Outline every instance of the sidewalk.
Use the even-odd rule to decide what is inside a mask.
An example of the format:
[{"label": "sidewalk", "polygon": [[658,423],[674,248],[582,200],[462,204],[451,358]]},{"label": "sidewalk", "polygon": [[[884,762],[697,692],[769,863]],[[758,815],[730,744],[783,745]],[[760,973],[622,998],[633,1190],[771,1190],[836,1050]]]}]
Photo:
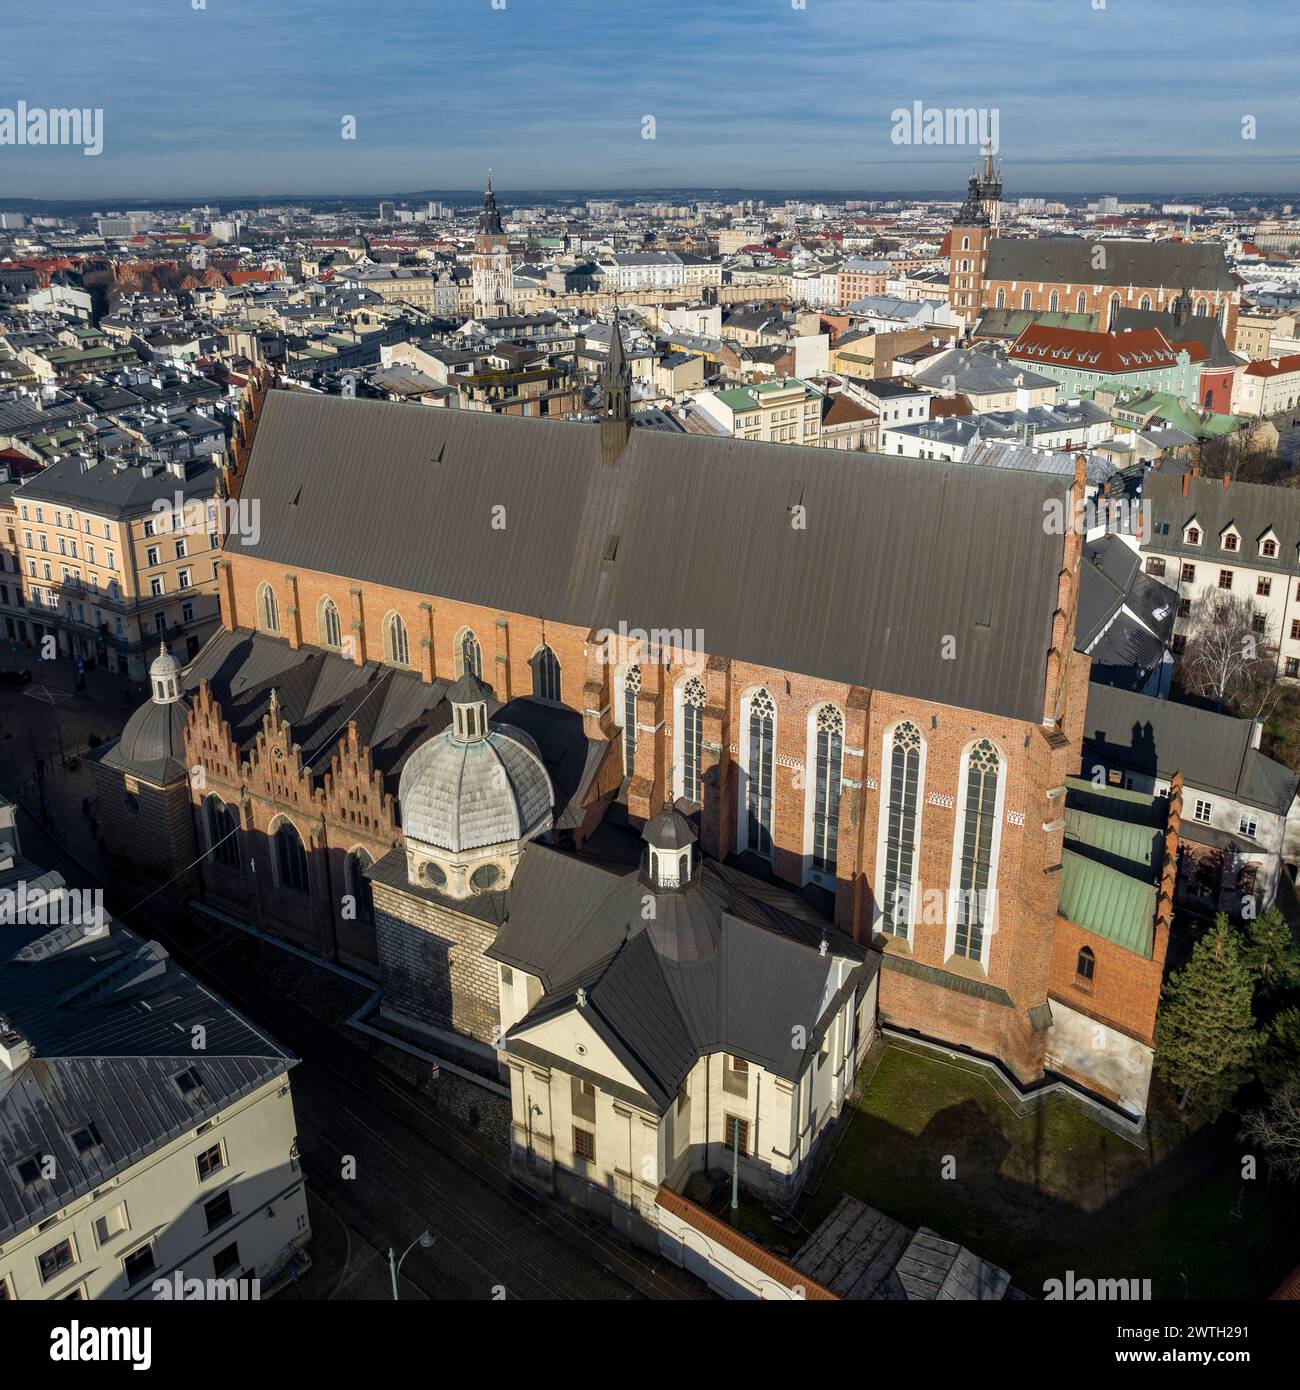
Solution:
[{"label": "sidewalk", "polygon": [[74,694],[79,698],[131,712],[149,696],[145,685],[97,666],[87,668],[83,674],[84,690],[76,690],[75,658],[61,655],[49,660],[42,660],[37,645],[26,649],[10,641],[7,650],[0,650],[0,669],[10,670],[23,668],[32,671],[32,686],[41,685],[52,691],[63,694]]}]

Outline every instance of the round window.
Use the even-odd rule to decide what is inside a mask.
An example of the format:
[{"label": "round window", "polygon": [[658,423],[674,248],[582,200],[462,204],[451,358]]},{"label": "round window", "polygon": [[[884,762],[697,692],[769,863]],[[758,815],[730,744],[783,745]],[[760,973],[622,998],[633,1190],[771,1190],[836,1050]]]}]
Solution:
[{"label": "round window", "polygon": [[483,890],[489,889],[497,883],[501,876],[499,867],[494,864],[485,864],[476,869],[471,877],[471,882],[474,887]]},{"label": "round window", "polygon": [[431,862],[426,862],[423,871],[424,878],[427,882],[436,887],[443,887],[446,882],[446,873],[438,864]]}]

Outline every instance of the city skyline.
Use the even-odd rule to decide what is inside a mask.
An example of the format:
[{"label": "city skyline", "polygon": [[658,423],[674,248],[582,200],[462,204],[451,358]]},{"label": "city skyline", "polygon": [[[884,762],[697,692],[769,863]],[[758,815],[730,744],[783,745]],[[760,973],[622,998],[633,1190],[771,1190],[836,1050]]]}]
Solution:
[{"label": "city skyline", "polygon": [[[89,159],[78,149],[0,143],[0,196],[42,199],[377,195],[430,187],[474,189],[490,164],[500,187],[541,191],[727,187],[913,193],[960,187],[975,145],[897,143],[895,113],[915,107],[996,113],[1000,156],[1017,175],[1007,194],[1285,193],[1300,184],[1300,117],[1288,95],[1286,51],[1300,35],[1300,20],[1277,0],[1254,4],[1252,32],[1271,35],[1267,55],[1224,60],[1240,42],[1238,13],[1151,0],[1136,6],[1085,0],[1067,6],[1012,0],[992,11],[972,0],[923,0],[905,9],[855,0],[768,0],[743,17],[713,5],[678,14],[639,0],[614,8],[587,0],[545,9],[526,0],[458,4],[404,15],[401,27],[361,26],[344,0],[285,0],[273,18],[247,0],[216,0],[112,16],[74,0],[55,27],[41,11],[13,17],[0,67],[0,109],[77,107],[102,113],[103,152]],[[454,71],[437,55],[455,52]]]}]

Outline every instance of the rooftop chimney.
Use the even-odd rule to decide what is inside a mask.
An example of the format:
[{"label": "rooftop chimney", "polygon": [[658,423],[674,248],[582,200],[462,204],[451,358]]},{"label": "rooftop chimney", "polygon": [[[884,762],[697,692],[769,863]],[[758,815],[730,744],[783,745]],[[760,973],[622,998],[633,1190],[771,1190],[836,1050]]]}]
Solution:
[{"label": "rooftop chimney", "polygon": [[30,1042],[12,1025],[8,1018],[0,1016],[0,1062],[11,1074],[16,1072],[32,1058],[33,1052]]},{"label": "rooftop chimney", "polygon": [[1185,472],[1182,478],[1182,495],[1185,499],[1189,494],[1189,483],[1190,479],[1189,475]]}]

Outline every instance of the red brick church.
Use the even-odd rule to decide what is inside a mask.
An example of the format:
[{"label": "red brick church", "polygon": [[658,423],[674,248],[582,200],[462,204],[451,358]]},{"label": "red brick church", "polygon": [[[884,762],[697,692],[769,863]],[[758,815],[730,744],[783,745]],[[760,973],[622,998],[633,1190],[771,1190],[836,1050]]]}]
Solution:
[{"label": "red brick church", "polygon": [[[1169,930],[1178,804],[1114,805],[1079,782],[1089,659],[1073,650],[1081,539],[1044,521],[1078,512],[1084,481],[1045,475],[635,429],[626,364],[612,351],[600,423],[530,420],[271,390],[260,408],[239,491],[260,513],[258,534],[226,536],[220,574],[223,629],[183,672],[169,658],[155,663],[153,697],[99,761],[101,820],[117,852],[168,870],[199,860],[195,889],[209,905],[381,980],[387,1017],[490,1059],[497,995],[511,971],[486,955],[511,914],[553,914],[555,934],[568,930],[564,899],[518,902],[515,871],[546,854],[605,864],[644,852],[635,833],[667,806],[685,816],[700,859],[745,876],[747,912],[776,911],[868,964],[854,976],[860,1018],[991,1059],[1023,1088],[1061,1079],[1139,1119],[1145,1107],[1158,994]],[[1139,828],[1130,862],[1118,865],[1098,827],[1117,814]],[[1104,914],[1116,874],[1127,910],[1122,931]]]}]

